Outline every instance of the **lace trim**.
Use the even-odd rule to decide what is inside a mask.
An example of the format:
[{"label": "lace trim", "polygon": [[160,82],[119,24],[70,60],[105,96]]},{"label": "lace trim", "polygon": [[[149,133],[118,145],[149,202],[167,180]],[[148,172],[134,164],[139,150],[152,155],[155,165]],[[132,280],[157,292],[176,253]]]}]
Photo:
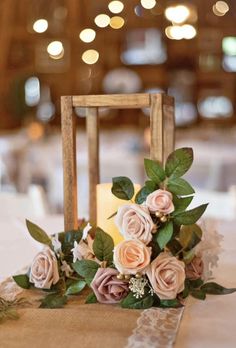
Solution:
[{"label": "lace trim", "polygon": [[147,309],[143,311],[137,321],[137,327],[133,330],[133,334],[129,337],[128,342],[125,348],[169,348],[173,347],[177,334],[180,323],[184,309],[183,307],[177,309],[171,308],[170,309],[154,308]]}]

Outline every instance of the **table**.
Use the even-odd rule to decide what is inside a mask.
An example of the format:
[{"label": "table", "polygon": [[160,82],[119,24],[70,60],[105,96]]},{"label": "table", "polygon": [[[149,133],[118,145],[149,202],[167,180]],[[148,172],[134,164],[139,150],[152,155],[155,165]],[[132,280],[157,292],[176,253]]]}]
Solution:
[{"label": "table", "polygon": [[[20,310],[21,317],[19,321],[9,321],[0,326],[0,348],[38,348],[44,346],[48,348],[61,348],[66,347],[75,348],[106,348],[110,347],[149,348],[160,347],[155,345],[127,345],[128,339],[137,326],[137,321],[141,318],[143,312],[135,310],[123,310],[116,306],[100,305],[89,305],[83,304],[83,298],[77,297],[64,309],[48,310],[40,310],[32,308]],[[206,301],[200,301],[190,298],[187,303],[182,319],[175,346],[177,348],[234,348],[236,344],[236,293],[225,296],[208,296]],[[38,246],[29,238],[22,221],[18,219],[11,219],[11,221],[0,221],[0,276],[3,278],[29,263],[34,255],[38,250]],[[215,272],[215,277],[217,282],[227,287],[236,287],[236,279],[235,275],[236,265],[236,235],[235,231],[236,222],[218,221],[218,231],[224,235],[223,250],[219,262],[219,267]],[[50,233],[54,233],[63,229],[63,220],[61,216],[48,216],[42,220],[36,219],[31,219]],[[81,305],[76,307],[74,301],[79,304]],[[6,333],[8,338],[6,341]]]}]

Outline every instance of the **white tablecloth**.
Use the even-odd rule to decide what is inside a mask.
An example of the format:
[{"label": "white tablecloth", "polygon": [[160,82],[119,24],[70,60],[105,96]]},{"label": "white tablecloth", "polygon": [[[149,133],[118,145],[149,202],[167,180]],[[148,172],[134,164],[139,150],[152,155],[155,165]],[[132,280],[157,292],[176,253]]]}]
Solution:
[{"label": "white tablecloth", "polygon": [[[176,348],[236,348],[236,293],[223,296],[208,296],[206,301],[190,299],[185,310],[177,339]],[[14,273],[29,263],[37,252],[39,246],[29,236],[22,220],[16,219],[12,219],[9,221],[0,221],[0,277],[4,278]],[[217,282],[227,287],[236,287],[236,235],[235,231],[236,221],[230,222],[219,221],[218,226],[218,231],[225,236],[222,245],[224,249],[220,257],[219,266],[214,275]],[[55,233],[63,230],[63,218],[60,216],[49,216],[41,220],[33,220],[49,233]]]}]

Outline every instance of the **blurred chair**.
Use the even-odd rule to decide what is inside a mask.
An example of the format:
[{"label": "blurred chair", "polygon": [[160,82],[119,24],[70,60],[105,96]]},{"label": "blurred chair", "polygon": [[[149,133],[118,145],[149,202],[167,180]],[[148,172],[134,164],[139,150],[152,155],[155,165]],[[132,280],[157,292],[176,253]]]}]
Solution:
[{"label": "blurred chair", "polygon": [[47,206],[46,198],[43,190],[40,186],[34,185],[30,185],[29,189],[27,194],[24,194],[12,192],[0,192],[0,207],[1,205],[0,214],[0,218],[18,217],[21,218],[37,217],[39,218],[44,216],[48,213]]},{"label": "blurred chair", "polygon": [[196,189],[196,193],[192,203],[189,208],[193,208],[201,204],[205,203],[209,203],[205,213],[204,212],[204,217],[209,218],[213,218],[227,220],[232,220],[236,219],[236,186],[231,186],[228,192],[220,192],[208,190],[200,189]]}]

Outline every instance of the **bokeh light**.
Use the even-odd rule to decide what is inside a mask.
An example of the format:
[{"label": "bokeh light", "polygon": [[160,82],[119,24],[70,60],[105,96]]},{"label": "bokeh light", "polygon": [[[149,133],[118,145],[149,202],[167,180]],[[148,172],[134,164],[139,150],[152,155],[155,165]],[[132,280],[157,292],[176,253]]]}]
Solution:
[{"label": "bokeh light", "polygon": [[142,4],[143,8],[148,9],[153,9],[151,8],[155,7],[156,3],[156,0],[141,0],[141,6]]},{"label": "bokeh light", "polygon": [[47,51],[51,58],[54,59],[59,59],[63,57],[64,53],[64,49],[63,45],[61,41],[52,41],[47,47]]},{"label": "bokeh light", "polygon": [[42,33],[46,31],[48,28],[48,21],[45,19],[39,19],[35,21],[33,25],[33,30],[38,33]]},{"label": "bokeh light", "polygon": [[93,49],[88,49],[90,50],[86,50],[82,55],[82,59],[86,64],[90,64],[90,65],[94,64],[98,61],[99,57],[99,55],[98,51],[97,51]]},{"label": "bokeh light", "polygon": [[124,4],[120,1],[119,1],[113,0],[115,1],[111,1],[108,5],[108,6],[109,9],[112,13],[117,14],[122,12],[124,8]]},{"label": "bokeh light", "polygon": [[168,20],[174,23],[180,24],[186,21],[190,15],[190,12],[187,6],[183,5],[179,5],[172,7],[168,7],[165,11],[165,15]]},{"label": "bokeh light", "polygon": [[181,26],[179,25],[168,26],[165,30],[165,33],[168,38],[173,40],[177,40],[188,39],[186,40],[192,39],[196,36],[197,32],[195,28],[191,25],[187,24]]},{"label": "bokeh light", "polygon": [[94,41],[95,37],[96,37],[96,33],[93,29],[87,28],[81,31],[79,37],[80,35],[80,39],[84,42],[89,43],[93,41]]},{"label": "bokeh light", "polygon": [[111,18],[110,23],[111,28],[115,29],[119,29],[123,27],[125,22],[123,18],[119,16],[115,16]]},{"label": "bokeh light", "polygon": [[222,48],[224,53],[230,56],[236,55],[236,37],[224,37],[222,41]]},{"label": "bokeh light", "polygon": [[94,21],[97,26],[101,28],[107,27],[110,23],[110,17],[108,15],[104,14],[100,14],[96,16]]}]

